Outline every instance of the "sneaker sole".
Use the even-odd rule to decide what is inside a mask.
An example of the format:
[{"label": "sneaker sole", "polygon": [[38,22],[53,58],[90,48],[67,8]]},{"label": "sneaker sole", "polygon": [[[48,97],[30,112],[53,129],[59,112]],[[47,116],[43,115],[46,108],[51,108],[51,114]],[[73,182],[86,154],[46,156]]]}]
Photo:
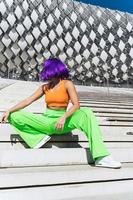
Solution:
[{"label": "sneaker sole", "polygon": [[93,166],[98,167],[106,168],[115,169],[119,169],[123,166],[118,166],[116,167],[112,166],[100,165],[97,164]]},{"label": "sneaker sole", "polygon": [[[33,148],[33,149],[37,149],[43,146],[46,142],[50,140],[52,138],[49,136],[45,139],[47,140],[42,141],[41,140],[40,145],[38,144],[34,147]],[[42,142],[42,145],[41,143]]]}]

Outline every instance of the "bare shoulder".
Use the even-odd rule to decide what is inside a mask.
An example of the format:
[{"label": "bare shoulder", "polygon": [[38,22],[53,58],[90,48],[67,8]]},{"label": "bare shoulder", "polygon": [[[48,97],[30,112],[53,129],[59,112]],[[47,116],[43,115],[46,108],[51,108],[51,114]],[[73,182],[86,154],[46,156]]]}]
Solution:
[{"label": "bare shoulder", "polygon": [[40,87],[43,93],[45,94],[45,92],[47,85],[46,83],[45,83],[40,86]]},{"label": "bare shoulder", "polygon": [[65,87],[67,90],[70,89],[75,89],[75,87],[74,83],[70,80],[65,80]]},{"label": "bare shoulder", "polygon": [[70,80],[64,80],[64,82],[66,87],[73,86],[74,86],[73,82]]}]

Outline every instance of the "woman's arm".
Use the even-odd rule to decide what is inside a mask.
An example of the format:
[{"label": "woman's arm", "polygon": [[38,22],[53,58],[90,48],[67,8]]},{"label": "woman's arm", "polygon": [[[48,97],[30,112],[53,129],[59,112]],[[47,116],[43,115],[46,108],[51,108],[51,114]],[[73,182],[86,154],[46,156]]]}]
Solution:
[{"label": "woman's arm", "polygon": [[76,110],[80,108],[80,104],[78,98],[77,92],[75,87],[73,83],[71,81],[67,81],[65,84],[67,92],[68,92],[70,99],[73,105],[72,104],[72,108],[71,106],[68,111],[64,114],[65,118],[66,118],[73,114]]},{"label": "woman's arm", "polygon": [[16,111],[24,108],[31,104],[33,102],[40,98],[44,93],[44,87],[46,86],[43,85],[41,86],[31,95],[14,106],[8,109],[7,112],[12,113],[10,112],[15,112]]},{"label": "woman's arm", "polygon": [[55,126],[57,129],[63,129],[66,118],[73,114],[76,110],[80,108],[80,106],[77,93],[74,85],[71,81],[67,81],[65,84],[66,89],[69,95],[71,101],[73,105],[72,106],[68,111],[66,111],[64,115],[60,117]]}]

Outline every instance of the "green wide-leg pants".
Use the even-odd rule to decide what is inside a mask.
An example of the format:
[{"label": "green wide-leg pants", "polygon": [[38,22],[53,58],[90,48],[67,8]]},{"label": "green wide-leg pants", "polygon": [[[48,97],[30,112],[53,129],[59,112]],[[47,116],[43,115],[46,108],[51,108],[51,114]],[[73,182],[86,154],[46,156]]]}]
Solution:
[{"label": "green wide-leg pants", "polygon": [[45,113],[39,114],[33,114],[32,112],[20,110],[12,113],[11,112],[8,118],[9,123],[11,124],[20,135],[23,140],[32,148],[38,144],[44,137],[46,135],[58,134],[62,134],[67,133],[75,129],[78,129],[82,131],[87,137],[89,143],[89,147],[92,154],[93,158],[94,159],[108,155],[109,155],[109,153],[105,146],[103,142],[100,128],[98,125],[97,120],[90,108],[85,107],[81,107],[81,108],[77,110],[70,116],[66,119],[63,130],[58,130],[54,127],[59,117],[60,117],[67,111],[61,110],[56,110],[46,109]]}]

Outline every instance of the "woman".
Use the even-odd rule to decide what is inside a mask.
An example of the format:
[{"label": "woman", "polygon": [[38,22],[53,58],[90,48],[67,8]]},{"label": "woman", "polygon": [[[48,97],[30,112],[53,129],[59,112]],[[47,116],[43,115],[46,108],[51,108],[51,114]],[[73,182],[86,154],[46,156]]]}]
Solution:
[{"label": "woman", "polygon": [[[79,129],[85,133],[89,141],[89,147],[96,166],[115,168],[121,168],[121,163],[114,160],[109,154],[102,140],[100,129],[97,122],[95,117],[92,111],[88,107],[81,108],[79,103],[77,93],[72,81],[68,80],[69,74],[68,70],[65,64],[58,59],[53,58],[51,59],[47,59],[43,64],[43,68],[40,74],[41,80],[46,80],[49,82],[40,86],[33,94],[5,112],[2,118],[2,122],[4,122],[8,119],[9,123],[13,126],[30,148],[39,148],[50,139],[50,135],[55,134],[63,134],[71,131],[74,129]],[[46,111],[42,114],[34,114],[30,112],[20,110],[29,105],[44,95],[45,93]],[[67,105],[71,100],[72,106],[67,111]]]}]

